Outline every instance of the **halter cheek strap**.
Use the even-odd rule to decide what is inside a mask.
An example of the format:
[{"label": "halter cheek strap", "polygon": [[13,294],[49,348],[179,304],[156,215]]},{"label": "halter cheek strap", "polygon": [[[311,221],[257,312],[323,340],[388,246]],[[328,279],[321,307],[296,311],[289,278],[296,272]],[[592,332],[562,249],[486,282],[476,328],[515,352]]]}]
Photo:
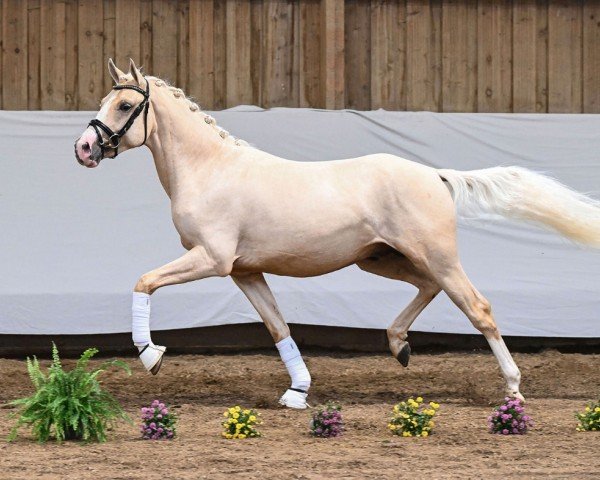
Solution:
[{"label": "halter cheek strap", "polygon": [[[115,85],[112,90],[120,90],[131,89],[141,94],[145,97],[132,113],[123,127],[119,131],[115,132],[100,120],[96,119],[91,120],[88,125],[94,129],[98,138],[98,143],[104,156],[105,151],[108,149],[114,150],[115,154],[114,157],[118,156],[118,148],[122,138],[131,127],[138,116],[144,111],[144,139],[140,146],[145,144],[147,137],[147,120],[149,107],[150,89],[150,83],[146,78],[146,91],[137,86],[131,85]],[[104,142],[101,130],[106,134],[108,138],[107,142]]]}]

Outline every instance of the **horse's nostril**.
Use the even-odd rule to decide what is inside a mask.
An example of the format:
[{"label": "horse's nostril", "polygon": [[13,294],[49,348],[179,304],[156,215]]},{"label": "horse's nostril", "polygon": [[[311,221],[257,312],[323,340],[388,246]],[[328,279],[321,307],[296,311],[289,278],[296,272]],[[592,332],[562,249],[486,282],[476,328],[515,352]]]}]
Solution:
[{"label": "horse's nostril", "polygon": [[88,142],[85,142],[82,146],[82,148],[86,153],[91,151],[90,146]]}]

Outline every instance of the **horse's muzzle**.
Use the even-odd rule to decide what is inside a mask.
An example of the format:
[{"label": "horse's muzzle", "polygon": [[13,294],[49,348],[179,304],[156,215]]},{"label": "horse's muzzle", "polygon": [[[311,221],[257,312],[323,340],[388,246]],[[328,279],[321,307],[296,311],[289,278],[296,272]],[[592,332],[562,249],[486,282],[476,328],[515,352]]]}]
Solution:
[{"label": "horse's muzzle", "polygon": [[74,149],[76,158],[79,164],[89,168],[94,168],[98,166],[102,158],[102,151],[98,143],[96,133],[91,129],[87,129],[79,139],[75,142]]}]

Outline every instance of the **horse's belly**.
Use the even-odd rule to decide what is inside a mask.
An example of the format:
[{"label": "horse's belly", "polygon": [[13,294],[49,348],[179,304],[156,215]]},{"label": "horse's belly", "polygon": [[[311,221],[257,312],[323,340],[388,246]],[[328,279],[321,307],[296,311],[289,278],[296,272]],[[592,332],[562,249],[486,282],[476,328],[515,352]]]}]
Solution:
[{"label": "horse's belly", "polygon": [[278,256],[271,256],[267,259],[261,259],[257,262],[247,258],[239,258],[234,264],[232,273],[255,272],[261,272],[284,276],[301,277],[306,277],[317,276],[332,272],[353,264],[357,260],[349,259],[334,261],[330,259],[319,259],[302,257],[298,257],[291,255],[282,254]]},{"label": "horse's belly", "polygon": [[341,269],[369,256],[372,251],[377,248],[376,243],[371,239],[362,239],[357,236],[353,238],[347,238],[343,235],[337,238],[322,238],[313,242],[309,240],[293,239],[289,242],[274,242],[257,244],[255,248],[241,249],[233,267],[233,273],[254,271],[286,276],[304,277],[320,275]]}]

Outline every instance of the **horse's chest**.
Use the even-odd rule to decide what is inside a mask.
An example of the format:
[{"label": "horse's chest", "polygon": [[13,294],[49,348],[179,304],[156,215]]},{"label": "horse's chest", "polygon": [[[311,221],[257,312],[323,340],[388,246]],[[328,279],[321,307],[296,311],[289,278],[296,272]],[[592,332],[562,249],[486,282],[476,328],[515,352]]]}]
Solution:
[{"label": "horse's chest", "polygon": [[226,225],[232,222],[230,215],[218,214],[219,210],[209,205],[203,205],[202,202],[189,203],[183,202],[173,202],[172,207],[172,217],[174,225],[184,243],[195,245],[203,243],[222,232],[231,229]]},{"label": "horse's chest", "polygon": [[197,209],[192,209],[184,204],[174,205],[172,207],[172,218],[175,227],[182,238],[182,240],[191,243],[195,243],[195,240],[202,236],[204,226],[211,224],[207,220],[207,215],[203,215],[202,212]]}]

